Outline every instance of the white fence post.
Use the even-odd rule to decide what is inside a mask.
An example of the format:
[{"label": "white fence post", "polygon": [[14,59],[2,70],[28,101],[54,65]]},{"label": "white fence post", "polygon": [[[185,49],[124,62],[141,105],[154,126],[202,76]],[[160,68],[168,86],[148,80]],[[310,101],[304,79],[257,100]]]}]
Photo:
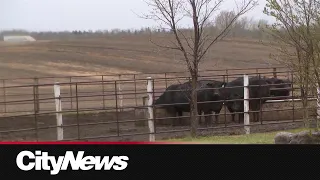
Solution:
[{"label": "white fence post", "polygon": [[150,131],[149,137],[149,141],[153,142],[154,140],[155,142],[155,137],[154,120],[154,114],[152,104],[153,106],[153,82],[151,77],[148,77],[147,84],[148,101],[148,111],[149,115],[148,122],[149,131]]},{"label": "white fence post", "polygon": [[245,132],[246,134],[250,134],[250,124],[249,107],[249,87],[248,89],[249,84],[249,80],[248,75],[244,75],[243,77],[244,83],[243,81],[244,87],[244,126]]},{"label": "white fence post", "polygon": [[62,108],[62,104],[60,96],[60,86],[58,82],[56,82],[54,86],[54,94],[55,98],[56,112],[57,128],[57,140],[63,140],[63,129],[62,124],[63,126],[62,112],[61,114]]}]

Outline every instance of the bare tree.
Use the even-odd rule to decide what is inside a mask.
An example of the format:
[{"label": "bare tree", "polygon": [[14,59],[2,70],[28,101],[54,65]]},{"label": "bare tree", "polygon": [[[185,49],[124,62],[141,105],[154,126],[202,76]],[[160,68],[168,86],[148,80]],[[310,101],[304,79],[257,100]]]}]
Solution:
[{"label": "bare tree", "polygon": [[311,88],[318,88],[320,83],[320,46],[319,48],[320,38],[319,34],[320,30],[320,12],[319,10],[320,4],[318,0],[267,0],[267,4],[265,8],[264,13],[275,18],[276,22],[271,26],[267,26],[265,31],[273,37],[272,47],[275,47],[278,53],[273,55],[274,58],[280,61],[292,70],[294,71],[295,82],[299,85],[301,93],[305,124],[310,127],[309,121],[308,98]]},{"label": "bare tree", "polygon": [[[235,21],[241,16],[258,4],[255,0],[242,0],[240,5],[236,3],[237,9],[234,16],[222,30],[218,33],[214,34],[207,29],[207,27],[213,20],[214,14],[218,11],[220,6],[224,3],[224,0],[219,0],[215,1],[211,0],[146,0],[146,3],[152,8],[149,14],[143,16],[143,18],[151,19],[160,22],[160,26],[170,29],[174,37],[174,41],[171,41],[171,44],[160,45],[152,41],[153,43],[162,48],[173,50],[181,52],[184,58],[183,60],[186,64],[191,77],[192,84],[190,110],[191,108],[191,136],[194,137],[197,135],[197,127],[198,123],[197,112],[197,90],[196,90],[198,78],[198,72],[199,64],[204,58],[211,46],[216,43],[227,35]],[[187,33],[185,31],[181,31],[181,21],[190,20],[192,25],[191,32]]]},{"label": "bare tree", "polygon": [[[228,28],[230,29],[230,33],[229,34],[233,36],[231,37],[242,37],[246,35],[246,33],[249,33],[250,23],[252,23],[252,19],[250,19],[247,17],[241,17],[243,18],[239,18]],[[216,16],[214,26],[220,31],[226,28],[234,18],[236,16],[236,12],[234,11],[222,11]]]},{"label": "bare tree", "polygon": [[[236,15],[237,14],[233,11],[222,11],[216,16],[215,21],[215,23],[214,23],[217,29],[222,30],[229,26],[230,22],[233,20]],[[230,25],[231,27],[231,28],[237,24],[237,21],[234,22],[234,23]]]},{"label": "bare tree", "polygon": [[250,30],[250,26],[251,26],[253,21],[252,17],[250,20],[248,17],[243,17],[239,19],[238,19],[235,24],[233,29],[234,33],[234,37],[235,36],[239,37],[237,36],[243,37],[249,35],[249,33],[253,33]]}]

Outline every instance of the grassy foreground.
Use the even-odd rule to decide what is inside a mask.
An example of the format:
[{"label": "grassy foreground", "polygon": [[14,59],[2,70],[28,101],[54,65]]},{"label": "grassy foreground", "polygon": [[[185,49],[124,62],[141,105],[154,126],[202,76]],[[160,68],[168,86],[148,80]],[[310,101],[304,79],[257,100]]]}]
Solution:
[{"label": "grassy foreground", "polygon": [[181,143],[210,144],[274,144],[274,139],[275,135],[279,132],[290,132],[295,133],[306,130],[308,129],[299,128],[301,129],[295,129],[280,131],[265,133],[256,133],[248,135],[242,135],[222,136],[212,136],[195,138],[187,137],[189,138],[177,139],[171,139],[164,142],[170,141],[169,142],[177,143],[181,142]]}]

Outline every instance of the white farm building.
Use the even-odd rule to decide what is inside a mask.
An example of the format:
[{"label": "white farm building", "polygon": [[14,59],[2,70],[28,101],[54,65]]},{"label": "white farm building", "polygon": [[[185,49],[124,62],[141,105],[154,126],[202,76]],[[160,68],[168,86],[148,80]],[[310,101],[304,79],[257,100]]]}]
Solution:
[{"label": "white farm building", "polygon": [[33,37],[29,36],[3,36],[3,41],[8,42],[31,42],[36,41]]}]

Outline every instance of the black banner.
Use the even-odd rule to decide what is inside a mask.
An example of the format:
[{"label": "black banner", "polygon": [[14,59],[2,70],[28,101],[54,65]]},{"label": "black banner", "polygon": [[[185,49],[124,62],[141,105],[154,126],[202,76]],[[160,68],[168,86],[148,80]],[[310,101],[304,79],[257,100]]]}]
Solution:
[{"label": "black banner", "polygon": [[[43,178],[47,176],[58,177],[66,176],[88,178],[120,178],[141,179],[165,177],[166,178],[174,178],[196,174],[210,178],[217,177],[217,175],[224,177],[231,175],[237,177],[241,174],[247,174],[249,177],[255,174],[261,176],[260,172],[267,173],[287,173],[291,175],[298,173],[310,172],[318,173],[318,165],[320,158],[320,146],[316,145],[223,145],[212,145],[202,144],[188,145],[180,144],[176,145],[172,144],[96,144],[66,144],[62,145],[56,144],[39,145],[35,144],[30,145],[26,144],[14,145],[0,145],[0,153],[1,175],[12,177],[35,178],[33,177]],[[73,166],[74,170],[70,167]]]}]

